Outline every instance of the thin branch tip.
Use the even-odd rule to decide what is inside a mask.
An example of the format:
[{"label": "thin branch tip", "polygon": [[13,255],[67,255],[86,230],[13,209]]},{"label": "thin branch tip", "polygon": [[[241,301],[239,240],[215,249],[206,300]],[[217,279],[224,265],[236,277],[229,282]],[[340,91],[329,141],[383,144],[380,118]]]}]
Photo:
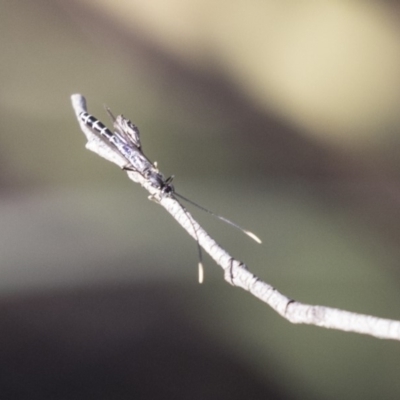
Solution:
[{"label": "thin branch tip", "polygon": [[71,96],[71,100],[73,108],[76,114],[79,115],[80,112],[85,111],[87,110],[86,101],[85,97],[83,95],[79,94],[74,94],[72,95]]}]

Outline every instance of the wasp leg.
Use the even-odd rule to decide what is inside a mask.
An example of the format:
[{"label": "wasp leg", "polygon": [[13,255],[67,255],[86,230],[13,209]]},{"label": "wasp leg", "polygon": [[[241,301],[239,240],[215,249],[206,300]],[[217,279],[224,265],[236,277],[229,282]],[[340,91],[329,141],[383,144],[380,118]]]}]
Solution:
[{"label": "wasp leg", "polygon": [[137,169],[136,169],[130,164],[128,163],[122,167],[122,170],[129,171],[138,172]]}]

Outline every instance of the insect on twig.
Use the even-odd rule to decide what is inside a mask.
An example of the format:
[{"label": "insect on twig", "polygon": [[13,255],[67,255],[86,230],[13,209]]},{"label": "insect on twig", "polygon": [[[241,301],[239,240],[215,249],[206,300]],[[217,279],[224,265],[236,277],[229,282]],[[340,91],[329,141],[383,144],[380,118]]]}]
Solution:
[{"label": "insect on twig", "polygon": [[[114,118],[111,113],[114,124],[114,132],[112,132],[99,121],[87,113],[85,98],[79,94],[73,94],[71,98],[73,107],[81,128],[88,140],[86,147],[102,157],[126,170],[130,179],[141,184],[150,194],[150,198],[158,202],[196,241],[199,248],[200,260],[200,281],[203,274],[201,262],[200,245],[217,264],[223,268],[225,280],[234,286],[244,289],[266,304],[291,323],[315,325],[321,327],[370,335],[378,338],[400,340],[400,321],[392,320],[319,305],[304,304],[282,294],[276,288],[252,274],[244,263],[234,258],[213,239],[193,218],[177,199],[179,197],[193,204],[238,228],[243,229],[230,221],[205,209],[175,192],[171,182],[173,177],[166,179],[158,170],[156,164],[151,162],[143,153],[138,129],[128,120],[121,116]],[[249,232],[243,231],[259,242],[258,238]]]},{"label": "insect on twig", "polygon": [[[152,163],[143,152],[141,143],[139,130],[132,122],[121,115],[115,117],[107,106],[106,110],[113,122],[114,132],[112,132],[98,119],[85,111],[80,112],[78,116],[80,120],[108,145],[114,148],[126,161],[126,165],[123,166],[123,170],[136,172],[158,192],[149,196],[151,200],[157,201],[165,196],[173,198],[177,201],[177,197],[191,204],[240,230],[257,242],[261,244],[261,240],[253,233],[244,229],[235,223],[220,215],[216,214],[193,201],[176,192],[172,184],[173,176],[166,179],[159,171],[156,163]],[[181,204],[183,212],[187,215],[195,234],[199,256],[199,282],[202,283],[204,275],[202,261],[202,252],[198,236],[191,217],[185,208]]]}]

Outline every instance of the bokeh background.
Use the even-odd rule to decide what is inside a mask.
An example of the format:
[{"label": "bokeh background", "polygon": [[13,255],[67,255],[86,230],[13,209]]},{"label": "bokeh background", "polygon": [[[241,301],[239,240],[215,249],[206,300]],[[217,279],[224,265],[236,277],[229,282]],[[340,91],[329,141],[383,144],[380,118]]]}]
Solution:
[{"label": "bokeh background", "polygon": [[140,127],[144,149],[166,175],[174,174],[176,191],[256,232],[263,240],[262,247],[198,210],[193,213],[214,238],[256,274],[297,300],[400,320],[400,9],[397,1],[375,1],[191,0],[116,1],[0,0],[0,397],[6,399],[313,399],[398,399],[400,395],[399,363],[400,343],[288,323],[259,301],[223,282],[222,271],[207,257],[205,261],[205,285],[197,285],[197,246],[180,227],[117,168],[88,151],[69,102],[71,93],[85,94],[90,112],[108,123],[103,104],[131,119]]}]

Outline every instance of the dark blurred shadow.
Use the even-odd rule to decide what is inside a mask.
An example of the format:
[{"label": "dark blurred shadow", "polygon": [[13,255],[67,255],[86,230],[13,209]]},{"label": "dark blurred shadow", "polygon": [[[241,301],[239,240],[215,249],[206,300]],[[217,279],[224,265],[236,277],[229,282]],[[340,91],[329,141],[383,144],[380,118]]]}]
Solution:
[{"label": "dark blurred shadow", "polygon": [[271,370],[271,379],[262,381],[251,367],[228,353],[221,344],[201,330],[196,324],[196,316],[183,315],[185,298],[178,295],[174,289],[164,285],[136,287],[84,290],[61,294],[51,294],[14,299],[3,299],[0,308],[0,378],[1,398],[18,400],[95,399],[284,399],[291,398],[273,376],[274,360],[265,368]]}]

